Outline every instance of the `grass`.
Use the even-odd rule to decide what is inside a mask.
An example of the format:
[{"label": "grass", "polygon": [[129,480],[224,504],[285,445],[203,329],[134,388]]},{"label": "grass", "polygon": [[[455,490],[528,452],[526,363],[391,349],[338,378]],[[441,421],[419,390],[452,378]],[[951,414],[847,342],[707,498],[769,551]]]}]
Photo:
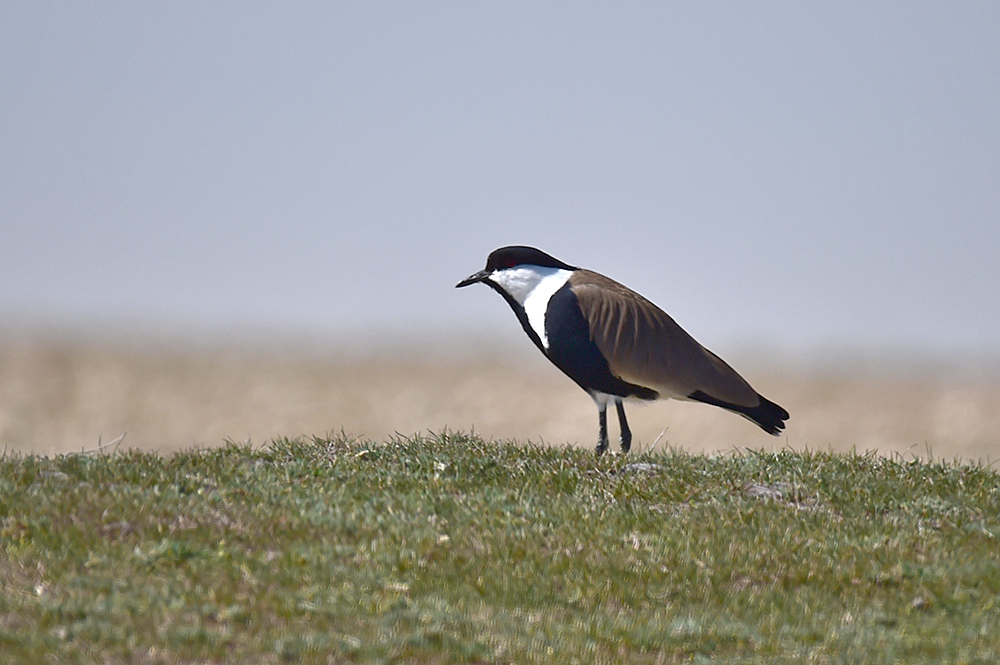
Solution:
[{"label": "grass", "polygon": [[5,455],[0,462],[0,661],[15,663],[167,663],[222,662],[307,663],[800,663],[1000,663],[1000,476],[987,466],[850,454],[778,452],[708,456],[669,451],[596,459],[590,451],[487,442],[473,436],[445,433],[372,442],[343,437],[275,441],[260,450],[238,444],[165,456],[139,452],[44,457]]}]

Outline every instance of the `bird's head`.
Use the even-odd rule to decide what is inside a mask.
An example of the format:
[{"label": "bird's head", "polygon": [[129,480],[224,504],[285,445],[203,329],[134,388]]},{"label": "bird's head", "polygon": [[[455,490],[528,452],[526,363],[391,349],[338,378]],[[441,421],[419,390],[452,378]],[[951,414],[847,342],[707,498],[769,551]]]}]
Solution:
[{"label": "bird's head", "polygon": [[518,274],[525,276],[545,274],[560,270],[572,271],[577,269],[536,248],[525,246],[507,246],[495,250],[489,255],[485,268],[471,275],[457,284],[456,289],[480,282],[485,282],[494,287],[499,286],[505,288],[508,283],[519,281]]}]

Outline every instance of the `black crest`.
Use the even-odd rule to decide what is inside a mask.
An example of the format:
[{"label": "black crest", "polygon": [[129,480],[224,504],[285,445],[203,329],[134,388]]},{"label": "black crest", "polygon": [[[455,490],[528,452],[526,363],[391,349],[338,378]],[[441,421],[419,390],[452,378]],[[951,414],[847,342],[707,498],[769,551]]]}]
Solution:
[{"label": "black crest", "polygon": [[525,246],[507,246],[495,250],[489,255],[486,266],[486,271],[490,272],[514,267],[520,265],[532,265],[536,266],[569,270],[577,270],[578,268],[567,264],[536,248]]}]

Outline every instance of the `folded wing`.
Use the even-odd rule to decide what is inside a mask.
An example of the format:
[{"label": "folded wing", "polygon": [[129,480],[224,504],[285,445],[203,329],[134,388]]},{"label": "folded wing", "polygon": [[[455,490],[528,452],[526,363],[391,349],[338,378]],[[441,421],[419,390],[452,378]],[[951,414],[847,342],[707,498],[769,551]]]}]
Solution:
[{"label": "folded wing", "polygon": [[663,397],[704,401],[743,413],[760,407],[763,399],[741,376],[719,357],[703,347],[662,310],[648,300],[615,281],[587,270],[579,270],[574,274],[570,285],[585,318],[590,321],[594,342],[608,360],[611,371],[622,380],[655,390]]}]

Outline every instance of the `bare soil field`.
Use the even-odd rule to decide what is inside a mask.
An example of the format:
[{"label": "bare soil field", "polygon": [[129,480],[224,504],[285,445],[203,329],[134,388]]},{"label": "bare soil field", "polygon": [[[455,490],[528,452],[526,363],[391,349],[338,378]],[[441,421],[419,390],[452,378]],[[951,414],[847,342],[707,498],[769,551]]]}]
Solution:
[{"label": "bare soil field", "polygon": [[[97,449],[124,436],[119,446],[165,452],[220,444],[227,440],[262,444],[277,436],[320,435],[338,432],[379,440],[394,435],[451,429],[476,432],[486,437],[560,445],[594,446],[597,432],[597,411],[588,396],[532,349],[476,351],[460,346],[428,353],[419,346],[396,346],[381,356],[347,347],[331,352],[285,344],[214,344],[119,343],[8,333],[0,335],[0,450],[48,455]],[[920,457],[991,461],[1000,457],[1000,380],[991,368],[877,366],[860,361],[804,364],[735,356],[728,359],[760,391],[792,413],[785,434],[773,439],[742,418],[703,404],[669,401],[628,407],[636,449],[670,446],[692,452],[742,449],[855,450]],[[617,438],[617,420],[609,415],[611,438]]]}]

